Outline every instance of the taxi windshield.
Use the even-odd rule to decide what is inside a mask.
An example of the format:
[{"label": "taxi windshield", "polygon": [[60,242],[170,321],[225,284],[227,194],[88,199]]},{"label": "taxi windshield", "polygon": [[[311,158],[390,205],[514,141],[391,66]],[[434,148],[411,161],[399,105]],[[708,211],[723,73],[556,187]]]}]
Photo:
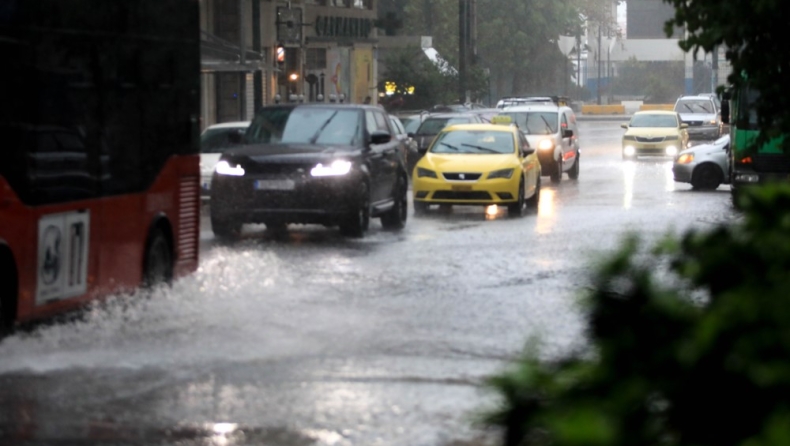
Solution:
[{"label": "taxi windshield", "polygon": [[558,112],[536,112],[512,112],[502,113],[502,115],[511,117],[514,123],[518,125],[522,132],[533,135],[553,134],[557,132],[558,124]]},{"label": "taxi windshield", "polygon": [[678,123],[676,117],[670,114],[645,114],[641,115],[634,115],[629,125],[631,127],[657,127],[664,128],[677,127]]},{"label": "taxi windshield", "polygon": [[362,140],[362,131],[360,123],[360,111],[351,109],[339,109],[328,107],[273,107],[262,109],[253,120],[245,136],[245,142],[249,144],[273,144],[277,143],[288,144],[347,145],[355,146],[360,144]]},{"label": "taxi windshield", "polygon": [[457,130],[439,134],[430,150],[431,153],[454,154],[509,154],[515,152],[514,138],[512,133],[503,131],[469,130]]}]

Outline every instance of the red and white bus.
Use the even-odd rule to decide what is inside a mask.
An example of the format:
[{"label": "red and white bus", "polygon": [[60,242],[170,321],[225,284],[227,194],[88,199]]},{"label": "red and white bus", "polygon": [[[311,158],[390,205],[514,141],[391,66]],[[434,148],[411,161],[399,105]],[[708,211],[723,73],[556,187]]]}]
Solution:
[{"label": "red and white bus", "polygon": [[0,5],[0,57],[3,74],[0,86],[0,332],[18,323],[46,317],[81,306],[91,299],[188,274],[197,269],[199,229],[199,131],[200,53],[198,0],[9,0]]}]

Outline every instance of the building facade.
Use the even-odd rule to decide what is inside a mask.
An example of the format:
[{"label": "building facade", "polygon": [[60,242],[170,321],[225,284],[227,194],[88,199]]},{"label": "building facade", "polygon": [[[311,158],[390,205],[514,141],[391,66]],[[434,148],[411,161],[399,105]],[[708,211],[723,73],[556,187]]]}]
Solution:
[{"label": "building facade", "polygon": [[202,89],[203,103],[202,118],[204,127],[216,123],[251,119],[255,109],[266,104],[296,100],[315,102],[332,100],[357,103],[376,102],[377,77],[376,58],[377,28],[377,0],[312,0],[290,1],[256,0],[199,0],[201,4],[203,78]]}]

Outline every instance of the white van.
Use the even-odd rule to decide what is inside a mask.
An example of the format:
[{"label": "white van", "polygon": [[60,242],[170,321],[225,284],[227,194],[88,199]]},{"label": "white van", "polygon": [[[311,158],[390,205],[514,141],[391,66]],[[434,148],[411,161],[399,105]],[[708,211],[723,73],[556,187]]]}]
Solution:
[{"label": "white van", "polygon": [[578,179],[580,158],[579,135],[576,117],[571,107],[548,104],[537,104],[507,107],[499,114],[509,116],[526,137],[531,147],[537,148],[543,175],[549,176],[552,182],[557,183],[561,181],[563,173],[567,173],[569,178],[574,180]]}]

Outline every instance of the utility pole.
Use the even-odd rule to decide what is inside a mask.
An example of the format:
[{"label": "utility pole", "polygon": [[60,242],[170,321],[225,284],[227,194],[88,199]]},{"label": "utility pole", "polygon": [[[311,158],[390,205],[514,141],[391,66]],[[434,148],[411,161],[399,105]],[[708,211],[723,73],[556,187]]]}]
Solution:
[{"label": "utility pole", "polygon": [[719,54],[718,45],[713,47],[711,70],[712,68],[711,77],[712,81],[711,92],[715,93],[718,86],[719,81],[718,76],[718,56]]},{"label": "utility pole", "polygon": [[466,102],[467,81],[467,77],[469,26],[468,0],[458,0],[459,8],[459,97],[462,104]]},{"label": "utility pole", "polygon": [[601,106],[601,49],[602,31],[602,27],[600,21],[598,24],[598,49],[596,57],[597,73],[597,104]]},{"label": "utility pole", "polygon": [[[252,47],[253,51],[259,54],[261,53],[261,22],[260,18],[261,14],[260,5],[260,0],[252,0]],[[255,112],[263,106],[263,94],[262,90],[263,76],[262,71],[259,69],[254,72],[253,79],[254,110]]]},{"label": "utility pole", "polygon": [[[240,64],[243,69],[246,65],[246,42],[245,29],[243,21],[245,16],[244,13],[244,0],[238,0],[238,9],[237,13],[239,32]],[[241,71],[239,74],[239,89],[238,93],[239,103],[239,115],[241,121],[247,121],[246,104],[246,71]]]}]

